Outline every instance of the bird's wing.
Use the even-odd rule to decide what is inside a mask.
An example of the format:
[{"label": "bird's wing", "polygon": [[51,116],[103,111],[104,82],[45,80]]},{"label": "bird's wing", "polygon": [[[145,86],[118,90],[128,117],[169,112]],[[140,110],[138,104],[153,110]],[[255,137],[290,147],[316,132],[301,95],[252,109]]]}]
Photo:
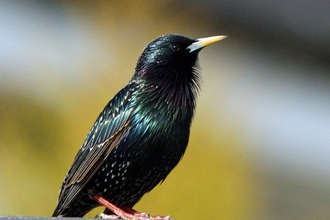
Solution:
[{"label": "bird's wing", "polygon": [[129,104],[132,88],[126,87],[118,93],[107,105],[102,111],[88,135],[87,135],[86,139],[75,158],[73,163],[62,184],[58,201],[58,206],[54,212],[54,216],[61,214],[70,203],[98,170],[110,153],[118,144],[121,138],[128,129],[129,119],[132,109]]}]

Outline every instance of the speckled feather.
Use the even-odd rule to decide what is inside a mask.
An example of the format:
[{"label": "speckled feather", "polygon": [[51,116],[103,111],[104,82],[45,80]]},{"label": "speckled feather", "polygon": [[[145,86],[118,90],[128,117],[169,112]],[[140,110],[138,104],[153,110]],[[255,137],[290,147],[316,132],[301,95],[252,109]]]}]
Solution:
[{"label": "speckled feather", "polygon": [[[189,137],[191,123],[195,107],[195,99],[199,89],[199,75],[197,71],[197,51],[189,54],[185,49],[196,40],[177,35],[166,35],[151,42],[144,50],[138,61],[134,76],[127,86],[120,91],[106,106],[100,114],[94,125],[88,134],[62,184],[57,207],[52,216],[81,217],[93,208],[100,205],[88,197],[89,190],[104,197],[118,207],[124,206],[132,207],[140,200],[143,195],[165,179],[170,172],[177,164],[185,152]],[[181,46],[181,51],[174,52],[170,49],[173,44]]]}]

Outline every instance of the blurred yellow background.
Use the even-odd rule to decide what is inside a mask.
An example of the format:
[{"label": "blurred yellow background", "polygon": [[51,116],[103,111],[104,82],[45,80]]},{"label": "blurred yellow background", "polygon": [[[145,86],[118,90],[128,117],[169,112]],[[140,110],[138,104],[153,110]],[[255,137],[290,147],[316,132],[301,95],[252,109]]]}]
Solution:
[{"label": "blurred yellow background", "polygon": [[[84,139],[99,113],[114,94],[127,84],[133,74],[136,61],[144,46],[154,38],[167,33],[177,33],[193,38],[206,37],[216,35],[229,35],[229,38],[200,52],[200,62],[203,81],[202,91],[198,99],[196,115],[193,122],[189,145],[184,158],[168,177],[165,182],[146,195],[135,207],[137,210],[155,215],[170,215],[175,219],[291,219],[289,213],[286,217],[280,218],[281,212],[290,213],[290,208],[279,208],[273,204],[277,194],[272,189],[279,189],[277,185],[272,188],[269,183],[283,182],[283,176],[276,178],[264,171],[270,165],[260,162],[258,151],[264,147],[251,140],[243,131],[249,127],[249,117],[228,118],[224,109],[227,101],[226,89],[236,78],[230,75],[235,71],[249,75],[249,65],[254,66],[261,63],[243,63],[244,56],[249,56],[253,49],[244,50],[249,41],[249,32],[234,26],[227,19],[219,19],[219,15],[211,14],[211,5],[206,4],[202,7],[188,1],[60,1],[56,2],[44,1],[7,2],[2,12],[7,20],[0,24],[5,46],[0,54],[0,82],[0,176],[0,215],[50,216],[55,208],[59,189],[62,181]],[[300,219],[325,219],[330,216],[328,210],[330,203],[328,199],[316,204],[324,206]],[[303,191],[315,189],[308,182],[302,186],[299,177],[295,186],[301,186]],[[87,217],[93,217],[104,210],[100,208],[91,212]],[[280,195],[292,192],[289,188]],[[320,193],[328,182],[323,182]],[[300,210],[300,206],[294,210]]]}]

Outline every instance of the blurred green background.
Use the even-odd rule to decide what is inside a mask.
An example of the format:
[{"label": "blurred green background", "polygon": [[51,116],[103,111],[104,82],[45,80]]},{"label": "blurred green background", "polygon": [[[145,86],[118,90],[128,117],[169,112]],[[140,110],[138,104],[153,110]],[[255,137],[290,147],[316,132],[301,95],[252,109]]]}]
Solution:
[{"label": "blurred green background", "polygon": [[[165,181],[148,194],[135,206],[137,210],[155,215],[170,215],[176,219],[330,219],[329,166],[330,123],[329,113],[329,45],[323,43],[330,39],[312,35],[306,38],[296,29],[299,25],[294,18],[286,17],[290,22],[275,19],[294,12],[304,21],[312,18],[299,16],[304,5],[283,5],[274,9],[270,2],[261,5],[239,0],[235,3],[203,1],[45,1],[5,1],[0,11],[0,176],[0,215],[17,215],[50,216],[55,208],[60,185],[80,146],[99,113],[111,97],[127,83],[133,74],[136,61],[144,46],[153,39],[166,33],[177,33],[195,38],[217,35],[229,35],[228,39],[211,46],[200,53],[203,81],[203,87],[198,101],[188,149],[183,159]],[[320,21],[326,22],[329,17],[321,11],[312,11],[321,16]],[[104,209],[96,209],[86,216],[93,217]],[[319,22],[318,27],[322,29],[322,37],[329,32]],[[306,31],[315,26],[307,24],[300,29]]]}]

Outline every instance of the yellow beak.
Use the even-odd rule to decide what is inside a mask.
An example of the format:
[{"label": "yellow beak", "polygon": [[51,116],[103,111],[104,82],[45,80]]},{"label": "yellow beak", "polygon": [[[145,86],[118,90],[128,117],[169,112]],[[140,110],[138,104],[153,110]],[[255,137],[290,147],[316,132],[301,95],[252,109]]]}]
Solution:
[{"label": "yellow beak", "polygon": [[190,53],[197,50],[202,48],[219,41],[224,39],[228,36],[221,35],[223,36],[214,36],[210,37],[202,38],[197,39],[196,42],[193,43],[189,46],[186,48],[190,50]]}]

